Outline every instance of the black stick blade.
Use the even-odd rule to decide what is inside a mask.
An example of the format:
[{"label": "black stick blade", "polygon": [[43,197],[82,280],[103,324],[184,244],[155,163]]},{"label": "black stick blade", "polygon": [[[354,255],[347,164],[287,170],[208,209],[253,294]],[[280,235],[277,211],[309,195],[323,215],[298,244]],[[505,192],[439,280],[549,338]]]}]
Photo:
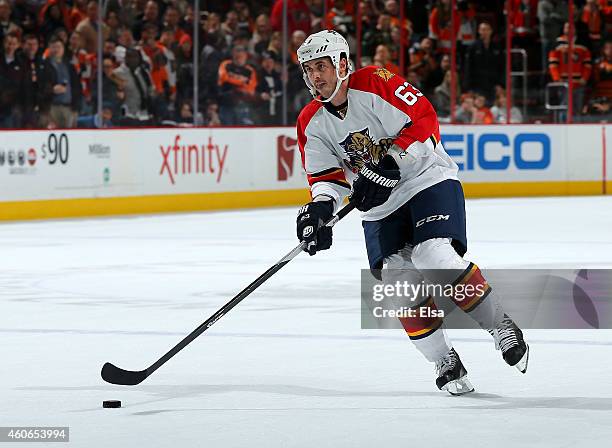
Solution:
[{"label": "black stick blade", "polygon": [[119,385],[135,385],[139,384],[147,378],[148,374],[146,370],[138,371],[130,371],[119,368],[112,364],[107,362],[104,365],[101,372],[102,379],[109,383]]}]

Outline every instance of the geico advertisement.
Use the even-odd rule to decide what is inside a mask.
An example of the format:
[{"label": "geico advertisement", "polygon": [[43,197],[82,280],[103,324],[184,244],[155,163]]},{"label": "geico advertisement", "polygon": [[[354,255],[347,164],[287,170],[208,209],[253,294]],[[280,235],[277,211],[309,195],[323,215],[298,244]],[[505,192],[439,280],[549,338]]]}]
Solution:
[{"label": "geico advertisement", "polygon": [[459,168],[459,176],[463,181],[471,182],[537,181],[542,180],[564,180],[567,171],[566,156],[566,138],[567,128],[556,126],[446,126],[441,128],[442,142],[446,151],[457,164]]},{"label": "geico advertisement", "polygon": [[0,144],[0,201],[123,196],[306,188],[307,184],[301,168],[301,161],[294,130],[287,128],[256,129],[159,129],[90,131],[86,130],[6,132]]}]

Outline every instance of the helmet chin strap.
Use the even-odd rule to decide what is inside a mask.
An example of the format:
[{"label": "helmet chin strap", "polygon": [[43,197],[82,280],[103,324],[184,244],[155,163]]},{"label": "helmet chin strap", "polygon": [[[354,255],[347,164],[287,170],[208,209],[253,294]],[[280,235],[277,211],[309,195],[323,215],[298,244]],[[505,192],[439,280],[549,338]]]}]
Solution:
[{"label": "helmet chin strap", "polygon": [[339,73],[339,69],[340,68],[336,67],[337,81],[335,89],[329,98],[323,100],[316,98],[315,99],[320,102],[325,103],[332,101],[335,96],[339,90],[340,87],[343,81],[347,79],[349,77],[350,73],[347,67],[347,74],[343,77],[340,77]]}]

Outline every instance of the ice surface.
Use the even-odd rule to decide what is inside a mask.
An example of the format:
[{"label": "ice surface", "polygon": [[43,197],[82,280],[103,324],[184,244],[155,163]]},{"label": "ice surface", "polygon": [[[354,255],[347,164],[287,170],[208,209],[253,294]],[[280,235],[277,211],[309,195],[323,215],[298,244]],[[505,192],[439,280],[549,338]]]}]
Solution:
[{"label": "ice surface", "polygon": [[[612,438],[612,331],[527,331],[532,353],[527,376],[505,365],[485,332],[449,331],[478,392],[464,397],[452,397],[435,389],[433,371],[400,330],[360,330],[359,270],[367,266],[359,219],[355,213],[336,226],[334,248],[313,258],[301,255],[140,386],[122,387],[105,384],[98,374],[105,360],[127,369],[141,369],[150,364],[295,245],[294,224],[296,209],[288,209],[0,224],[0,426],[70,426],[73,447],[323,447],[424,446],[429,447],[606,446]],[[612,267],[612,198],[601,197],[488,200],[468,201],[469,258],[486,267]],[[122,409],[102,409],[102,400],[122,399]]]}]

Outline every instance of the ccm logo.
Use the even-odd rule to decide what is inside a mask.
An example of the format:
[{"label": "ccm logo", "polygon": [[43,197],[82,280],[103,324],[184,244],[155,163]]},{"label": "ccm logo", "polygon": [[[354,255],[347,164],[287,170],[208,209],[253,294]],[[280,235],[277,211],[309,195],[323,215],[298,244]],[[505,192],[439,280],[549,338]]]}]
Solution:
[{"label": "ccm logo", "polygon": [[416,222],[416,227],[419,227],[426,223],[436,221],[445,220],[445,221],[449,220],[450,215],[433,215],[426,218],[420,220]]}]

